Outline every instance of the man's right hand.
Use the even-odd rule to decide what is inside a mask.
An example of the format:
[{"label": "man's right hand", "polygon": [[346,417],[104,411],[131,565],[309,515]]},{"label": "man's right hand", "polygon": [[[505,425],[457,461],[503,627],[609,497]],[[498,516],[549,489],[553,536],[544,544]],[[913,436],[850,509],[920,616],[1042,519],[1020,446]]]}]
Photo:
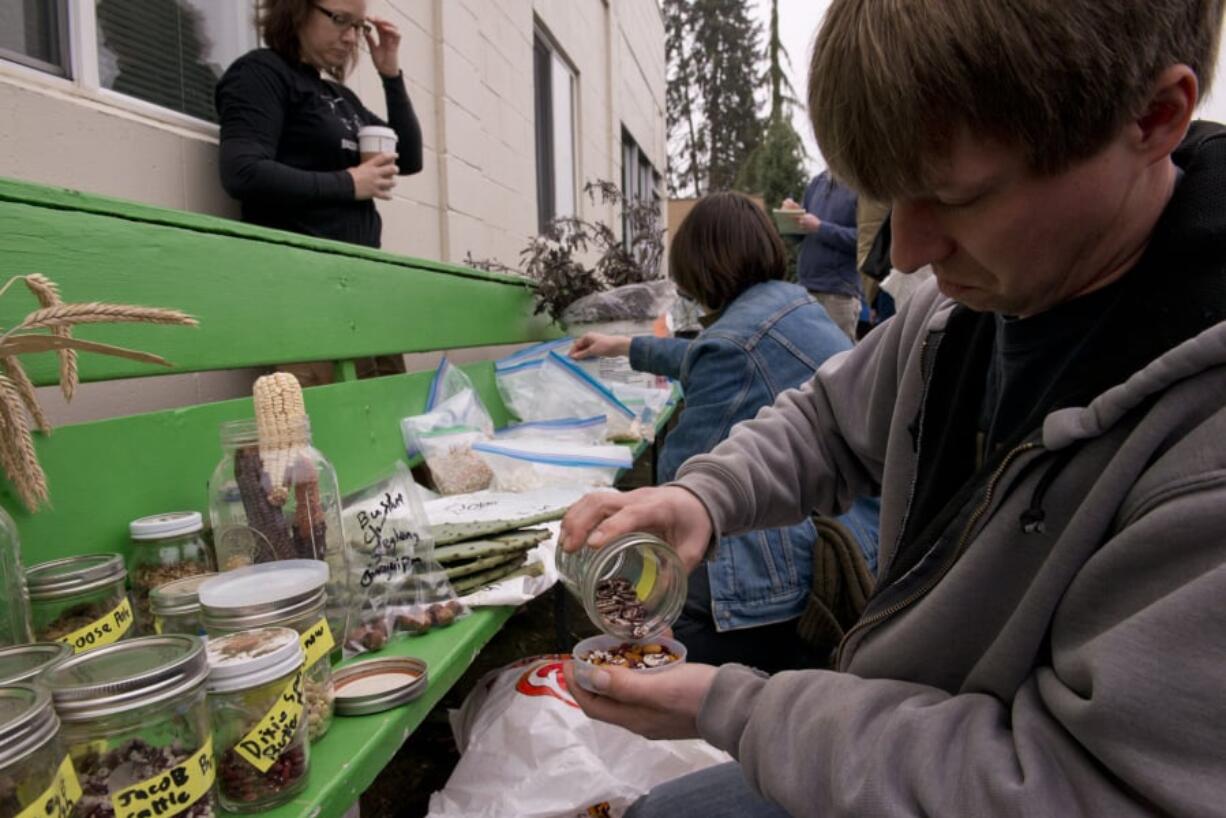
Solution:
[{"label": "man's right hand", "polygon": [[374,198],[388,200],[392,199],[391,190],[395,184],[395,178],[397,170],[395,154],[377,154],[359,165],[346,169],[354,179],[354,200],[368,200]]},{"label": "man's right hand", "polygon": [[569,509],[562,521],[560,543],[565,551],[575,551],[582,547],[600,548],[622,534],[639,531],[655,534],[671,545],[678,554],[688,573],[700,564],[708,549],[714,528],[705,506],[694,494],[676,485],[639,489],[626,493],[598,492],[586,495]]}]

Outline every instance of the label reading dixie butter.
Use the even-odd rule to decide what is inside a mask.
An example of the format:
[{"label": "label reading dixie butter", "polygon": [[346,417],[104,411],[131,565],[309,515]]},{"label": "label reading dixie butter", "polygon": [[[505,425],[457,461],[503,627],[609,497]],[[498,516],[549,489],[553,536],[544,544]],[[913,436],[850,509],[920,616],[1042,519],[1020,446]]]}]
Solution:
[{"label": "label reading dixie butter", "polygon": [[47,789],[36,798],[28,807],[17,814],[16,818],[69,818],[83,793],[70,758],[66,756],[60,764],[55,777]]},{"label": "label reading dixie butter", "polygon": [[328,625],[326,618],[322,618],[305,632],[300,635],[300,642],[306,655],[305,665],[308,669],[313,666],[321,659],[325,659],[334,647],[333,636]]},{"label": "label reading dixie butter", "polygon": [[186,811],[201,799],[209,795],[215,778],[211,736],[196,753],[173,768],[111,795],[111,802],[117,818],[170,818]]},{"label": "label reading dixie butter", "polygon": [[129,600],[126,596],[117,606],[103,616],[86,626],[61,637],[57,641],[67,644],[77,653],[81,653],[116,642],[130,629],[133,623],[133,614]]},{"label": "label reading dixie butter", "polygon": [[300,668],[281,691],[276,701],[265,716],[235,746],[234,751],[262,772],[266,772],[293,742],[301,724],[303,708],[303,685],[304,669]]}]

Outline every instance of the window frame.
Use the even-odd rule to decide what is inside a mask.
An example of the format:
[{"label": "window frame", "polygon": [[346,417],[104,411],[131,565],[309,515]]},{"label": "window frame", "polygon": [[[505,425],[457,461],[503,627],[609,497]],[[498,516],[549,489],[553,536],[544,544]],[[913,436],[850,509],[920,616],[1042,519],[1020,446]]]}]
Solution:
[{"label": "window frame", "polygon": [[[558,215],[559,160],[556,141],[558,129],[557,107],[554,103],[555,78],[554,69],[558,65],[568,73],[570,90],[569,111],[570,160],[569,177],[570,184],[569,199],[573,206],[572,212],[564,215],[580,215],[579,179],[580,115],[580,72],[538,18],[534,23],[533,46],[534,151],[536,163],[537,230],[542,233]],[[548,81],[543,81],[542,68],[548,67]],[[542,122],[548,120],[547,128]]]},{"label": "window frame", "polygon": [[[621,179],[622,191],[626,204],[636,202],[649,197],[652,203],[658,206],[662,199],[661,190],[662,177],[629,129],[623,124],[621,128]],[[625,249],[630,252],[631,239],[628,213],[624,204],[622,211],[622,242]]]},{"label": "window frame", "polygon": [[0,47],[0,59],[24,66],[29,69],[65,79],[71,79],[73,75],[71,63],[72,45],[70,38],[69,13],[68,0],[50,0],[54,5],[55,12],[56,34],[61,53],[59,63],[51,63],[23,53]]}]

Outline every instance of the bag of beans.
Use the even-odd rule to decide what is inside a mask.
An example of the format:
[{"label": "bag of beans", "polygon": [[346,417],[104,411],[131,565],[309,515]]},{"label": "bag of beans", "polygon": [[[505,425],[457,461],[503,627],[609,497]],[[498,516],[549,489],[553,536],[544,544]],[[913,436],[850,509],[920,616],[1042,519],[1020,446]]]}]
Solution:
[{"label": "bag of beans", "polygon": [[401,426],[407,453],[411,459],[419,455],[424,459],[435,488],[442,495],[464,494],[488,488],[493,473],[472,450],[473,443],[490,438],[493,433],[493,421],[468,376],[443,357],[432,381],[424,413],[402,419]]}]

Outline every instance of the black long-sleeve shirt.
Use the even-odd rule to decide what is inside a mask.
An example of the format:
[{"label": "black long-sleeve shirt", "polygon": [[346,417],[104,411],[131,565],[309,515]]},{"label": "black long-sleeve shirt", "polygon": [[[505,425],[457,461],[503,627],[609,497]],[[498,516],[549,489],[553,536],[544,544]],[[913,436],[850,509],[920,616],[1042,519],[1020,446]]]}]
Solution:
[{"label": "black long-sleeve shirt", "polygon": [[398,134],[398,171],[402,176],[422,170],[422,132],[401,77],[383,78],[390,124],[371,113],[348,87],[322,78],[317,69],[303,63],[293,64],[269,49],[255,49],[233,62],[216,87],[216,104],[220,117],[220,176],[225,190],[241,202],[244,222],[375,247],[381,246],[381,220],[372,200],[355,201],[353,179],[346,169],[360,164],[357,131],[365,125],[388,125]]}]

